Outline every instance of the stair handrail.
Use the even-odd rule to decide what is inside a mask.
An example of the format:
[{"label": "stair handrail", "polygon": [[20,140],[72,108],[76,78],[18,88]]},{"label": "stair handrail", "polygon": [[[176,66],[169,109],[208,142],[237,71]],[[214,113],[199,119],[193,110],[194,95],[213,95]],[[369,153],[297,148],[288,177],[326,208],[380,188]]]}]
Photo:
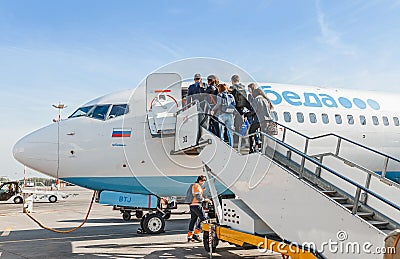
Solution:
[{"label": "stair handrail", "polygon": [[274,122],[278,125],[283,127],[285,132],[285,129],[287,129],[307,139],[312,140],[330,136],[334,136],[338,138],[346,141],[350,143],[358,146],[367,150],[378,154],[385,157],[389,157],[388,158],[400,163],[400,159],[396,158],[392,156],[379,151],[366,146],[361,144],[342,136],[338,135],[334,133],[328,133],[317,136],[311,137],[304,134],[300,132],[286,126],[280,123],[276,122]]},{"label": "stair handrail", "polygon": [[391,181],[393,180],[387,178],[386,175],[388,165],[390,160],[392,160],[398,163],[400,163],[400,159],[396,158],[392,156],[371,148],[344,137],[333,133],[322,134],[322,135],[311,137],[304,134],[300,132],[286,126],[280,123],[276,122],[277,124],[278,125],[284,128],[283,136],[282,137],[282,141],[285,141],[286,135],[286,131],[288,130],[306,139],[305,147],[304,150],[308,150],[309,142],[311,140],[313,140],[327,137],[332,136],[337,138],[338,140],[337,142],[335,156],[339,156],[340,149],[342,140],[350,143],[364,149],[376,154],[377,154],[384,158],[384,163],[382,172],[380,176],[380,178],[385,178],[383,179]]},{"label": "stair handrail", "polygon": [[[360,194],[361,194],[361,190],[373,196],[382,202],[386,204],[399,211],[400,211],[400,206],[388,200],[380,195],[361,185],[346,177],[332,169],[324,165],[314,158],[293,147],[278,139],[270,135],[263,132],[248,134],[244,136],[237,132],[232,131],[232,133],[239,136],[243,138],[248,137],[252,135],[259,134],[277,143],[300,156],[304,159],[309,161],[314,164],[339,178],[356,187],[357,188],[354,207],[357,208]],[[206,113],[203,114],[206,116],[211,117],[221,125],[226,126],[223,122],[219,121],[216,117]],[[297,178],[302,179],[301,171]],[[353,209],[352,214],[356,214],[357,210]],[[202,126],[204,125],[199,125]]]}]

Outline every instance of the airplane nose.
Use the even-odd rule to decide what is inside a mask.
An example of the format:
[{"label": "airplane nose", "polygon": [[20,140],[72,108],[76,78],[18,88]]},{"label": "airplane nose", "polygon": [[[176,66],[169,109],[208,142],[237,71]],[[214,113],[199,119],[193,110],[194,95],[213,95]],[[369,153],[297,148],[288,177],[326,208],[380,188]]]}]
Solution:
[{"label": "airplane nose", "polygon": [[56,125],[53,124],[46,127],[40,129],[29,134],[21,139],[14,145],[13,150],[13,155],[16,160],[28,167],[45,174],[51,176],[56,176],[57,169],[58,165],[58,147],[57,130]]}]

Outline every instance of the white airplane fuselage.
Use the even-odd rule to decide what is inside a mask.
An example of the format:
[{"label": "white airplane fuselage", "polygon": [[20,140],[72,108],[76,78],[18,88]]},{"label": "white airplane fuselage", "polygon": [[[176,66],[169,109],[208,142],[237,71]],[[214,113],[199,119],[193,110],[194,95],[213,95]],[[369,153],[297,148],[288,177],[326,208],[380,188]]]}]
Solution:
[{"label": "white airplane fuselage", "polygon": [[[148,113],[150,109],[145,85],[141,85],[134,89],[111,94],[98,98],[82,106],[91,108],[92,115],[74,116],[47,126],[29,134],[17,142],[13,150],[14,156],[18,161],[39,172],[94,190],[106,190],[168,196],[182,196],[186,194],[187,185],[195,180],[198,175],[204,174],[202,161],[196,156],[169,154],[174,148],[174,135],[153,136],[149,128]],[[400,158],[400,128],[399,124],[400,110],[397,106],[400,95],[371,92],[265,83],[258,83],[272,101],[278,122],[311,137],[329,133],[334,133],[397,158]],[[344,144],[340,153],[348,159],[376,172],[382,172],[383,161],[376,161],[370,156]],[[310,144],[312,153],[323,153],[328,149],[332,151],[335,147],[321,141]],[[388,177],[399,180],[400,168],[397,163],[390,163],[387,172]],[[113,106],[127,105],[128,109],[126,113],[113,115]],[[290,138],[288,133],[288,143],[301,149],[303,142],[295,138]],[[181,98],[175,95],[176,111],[182,107]],[[378,125],[374,125],[373,116],[377,117]],[[99,106],[99,115],[93,112]],[[277,139],[284,133],[280,131]],[[365,116],[365,121],[359,116]],[[184,88],[189,84],[183,83]]]}]

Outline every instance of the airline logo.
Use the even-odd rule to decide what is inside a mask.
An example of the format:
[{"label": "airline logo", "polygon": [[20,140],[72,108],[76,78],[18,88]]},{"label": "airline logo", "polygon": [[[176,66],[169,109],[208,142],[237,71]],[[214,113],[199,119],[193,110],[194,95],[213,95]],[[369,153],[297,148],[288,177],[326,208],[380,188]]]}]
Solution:
[{"label": "airline logo", "polygon": [[112,135],[113,138],[123,138],[127,137],[127,138],[131,137],[131,133],[132,131],[131,129],[117,128],[113,128]]},{"label": "airline logo", "polygon": [[333,108],[337,108],[340,106],[348,109],[353,108],[358,108],[363,110],[369,108],[376,110],[380,110],[380,104],[376,101],[372,99],[363,100],[359,98],[353,98],[339,97],[335,99],[331,96],[327,94],[321,93],[316,93],[310,92],[298,93],[290,91],[283,91],[281,94],[271,89],[271,86],[259,86],[269,98],[270,96],[271,101],[275,106],[285,101],[289,104],[294,106],[317,107],[321,108],[324,107]]}]

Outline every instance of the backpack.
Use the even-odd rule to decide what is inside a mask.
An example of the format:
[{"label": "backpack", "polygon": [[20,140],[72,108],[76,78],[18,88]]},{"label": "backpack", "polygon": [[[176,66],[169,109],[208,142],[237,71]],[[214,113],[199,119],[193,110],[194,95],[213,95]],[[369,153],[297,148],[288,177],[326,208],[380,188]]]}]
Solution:
[{"label": "backpack", "polygon": [[246,91],[244,89],[240,89],[238,88],[235,90],[234,97],[236,101],[236,107],[239,108],[243,108],[248,106],[248,101],[246,97]]},{"label": "backpack", "polygon": [[235,100],[232,94],[231,94],[224,92],[220,94],[221,99],[222,97],[221,109],[223,113],[233,113],[235,110]]}]

